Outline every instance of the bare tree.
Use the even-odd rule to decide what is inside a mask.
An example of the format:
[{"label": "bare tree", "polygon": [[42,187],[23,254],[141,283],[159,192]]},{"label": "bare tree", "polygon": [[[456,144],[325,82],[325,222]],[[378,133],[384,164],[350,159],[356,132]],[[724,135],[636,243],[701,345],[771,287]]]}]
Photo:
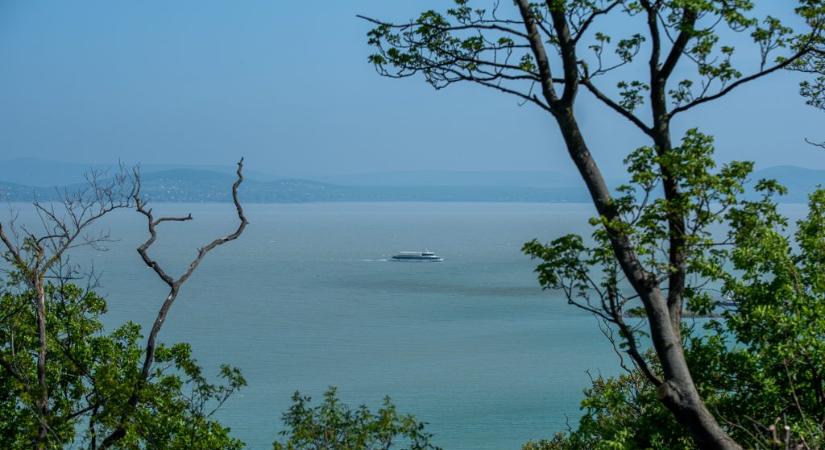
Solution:
[{"label": "bare tree", "polygon": [[[377,51],[369,58],[381,75],[397,79],[421,74],[436,90],[465,81],[517,97],[522,104],[531,104],[550,114],[561,132],[569,154],[588,188],[615,261],[614,287],[621,273],[643,305],[659,371],[653,370],[636,345],[638,330],[623,322],[623,301],[616,290],[605,290],[596,304],[574,302],[618,327],[632,361],[656,387],[660,399],[703,449],[741,449],[719,424],[698,393],[684,355],[680,331],[687,284],[687,258],[691,243],[688,212],[678,206],[687,199],[680,180],[669,161],[679,157],[670,134],[673,119],[727,95],[737,88],[795,64],[819,48],[823,18],[821,2],[801,1],[796,11],[809,29],[798,35],[772,16],[761,21],[747,16],[752,6],[749,1],[587,0],[514,1],[511,9],[494,0],[490,9],[470,7],[470,0],[458,0],[444,13],[428,10],[412,21],[397,23],[359,16],[376,26],[368,34],[369,42]],[[578,121],[575,105],[581,86],[608,109],[633,124],[649,141],[657,162],[656,183],[646,188],[646,196],[656,189],[670,206],[662,216],[664,264],[650,264],[629,231],[632,227],[606,183]],[[734,46],[722,43],[721,27],[732,33],[749,32],[759,57],[758,64],[745,74],[733,66]],[[603,30],[593,29],[605,17],[622,13],[625,36],[614,40]],[[608,74],[628,73],[631,78],[618,82],[616,91],[603,90],[599,80]],[[642,52],[647,53],[646,70],[621,72],[620,68],[632,66]],[[648,110],[649,119],[638,114],[642,105]],[[688,63],[696,71],[678,68]]]},{"label": "bare tree", "polygon": [[157,314],[147,339],[142,369],[129,398],[119,423],[101,443],[99,449],[109,449],[125,436],[127,424],[138,405],[141,391],[147,382],[155,357],[156,343],[157,337],[163,326],[167,316],[183,285],[191,276],[209,252],[222,245],[240,237],[248,223],[238,196],[238,189],[243,181],[243,158],[237,164],[237,178],[232,187],[232,198],[239,223],[234,232],[215,239],[198,249],[197,253],[184,272],[176,278],[172,276],[154,259],[149,254],[149,250],[157,238],[157,227],[164,222],[183,222],[193,220],[192,215],[155,217],[151,208],[147,209],[146,204],[142,199],[140,193],[140,177],[135,173],[137,184],[132,198],[137,212],[144,216],[147,222],[149,237],[137,250],[145,264],[168,286],[169,290]]},{"label": "bare tree", "polygon": [[38,332],[37,381],[32,383],[9,362],[0,360],[0,365],[24,384],[34,400],[34,409],[37,413],[39,422],[39,433],[35,441],[35,448],[45,448],[49,432],[50,416],[50,400],[47,374],[49,338],[47,334],[46,280],[51,274],[62,280],[67,261],[66,254],[71,249],[83,246],[98,247],[109,240],[108,233],[92,234],[90,228],[102,217],[116,210],[131,207],[136,185],[135,180],[121,166],[120,171],[109,178],[105,172],[92,172],[86,175],[87,182],[82,189],[74,190],[66,187],[58,192],[60,200],[56,202],[44,203],[37,201],[33,204],[42,229],[38,233],[24,225],[16,226],[14,217],[6,228],[0,222],[0,238],[6,250],[3,256],[12,266],[16,273],[35,294],[32,306],[35,311]]}]

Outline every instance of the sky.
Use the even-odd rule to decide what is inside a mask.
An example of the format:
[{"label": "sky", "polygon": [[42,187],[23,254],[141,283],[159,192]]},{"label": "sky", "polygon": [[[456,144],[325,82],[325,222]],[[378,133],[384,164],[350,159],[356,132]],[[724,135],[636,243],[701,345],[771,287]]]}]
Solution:
[{"label": "sky", "polygon": [[[0,0],[0,160],[27,157],[98,164],[120,160],[130,163],[227,165],[245,155],[249,169],[284,176],[303,176],[427,170],[468,171],[573,170],[552,117],[510,97],[476,86],[456,86],[436,92],[419,77],[401,80],[382,79],[367,62],[366,32],[371,27],[354,16],[361,14],[404,21],[427,7],[445,8],[446,0],[408,1],[364,0],[312,2],[289,2],[274,0],[72,0]],[[695,126],[716,137],[719,160],[751,159],[760,167],[791,165],[825,169],[825,152],[805,144],[803,137],[825,140],[825,114],[804,105],[797,93],[798,76],[784,72],[735,91],[724,102],[698,108],[675,123],[676,134]],[[619,176],[626,153],[645,142],[638,131],[582,91],[578,107],[582,124],[598,162],[608,175]]]}]

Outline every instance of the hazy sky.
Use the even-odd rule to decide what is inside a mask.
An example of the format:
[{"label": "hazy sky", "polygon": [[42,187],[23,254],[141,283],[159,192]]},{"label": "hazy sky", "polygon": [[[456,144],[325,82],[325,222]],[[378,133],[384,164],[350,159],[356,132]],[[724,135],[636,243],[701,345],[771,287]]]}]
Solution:
[{"label": "hazy sky", "polygon": [[[23,157],[102,163],[116,162],[228,164],[243,154],[253,169],[287,176],[408,170],[563,170],[572,169],[550,116],[529,107],[519,107],[516,100],[476,86],[455,87],[436,92],[418,78],[398,81],[380,78],[365,60],[370,51],[364,40],[368,25],[354,17],[359,13],[404,20],[430,5],[445,5],[447,1],[402,1],[368,0],[313,2],[288,2],[272,0],[180,0],[134,1],[102,0],[0,0],[0,159]],[[825,169],[825,152],[803,144],[803,136],[825,140],[825,114],[809,108],[798,98],[794,75],[785,72],[733,93],[727,102],[697,109],[677,124],[679,128],[698,126],[717,137],[720,159],[754,159],[762,167],[785,164]],[[623,155],[643,141],[637,132],[582,92],[580,109],[595,155],[610,174],[618,173]]]}]

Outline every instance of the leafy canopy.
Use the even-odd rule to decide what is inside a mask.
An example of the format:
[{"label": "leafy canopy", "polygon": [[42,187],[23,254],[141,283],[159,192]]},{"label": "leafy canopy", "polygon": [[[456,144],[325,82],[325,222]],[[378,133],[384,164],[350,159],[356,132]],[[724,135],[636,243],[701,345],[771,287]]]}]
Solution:
[{"label": "leafy canopy", "polygon": [[[678,426],[660,402],[645,370],[658,378],[661,369],[652,353],[645,351],[645,336],[639,319],[633,317],[635,299],[617,270],[604,229],[621,225],[650,267],[657,267],[662,278],[668,274],[665,220],[668,211],[677,210],[688,219],[688,309],[706,318],[684,324],[682,332],[685,353],[698,389],[712,411],[738,441],[754,448],[774,448],[774,444],[789,442],[814,448],[825,446],[825,312],[825,190],[820,189],[810,194],[807,215],[796,222],[792,233],[787,219],[779,210],[775,197],[785,189],[773,180],[759,180],[753,184],[755,195],[745,195],[751,163],[733,162],[716,169],[712,157],[712,139],[692,129],[684,137],[675,157],[664,159],[648,148],[640,148],[626,159],[632,182],[618,189],[617,204],[624,219],[616,224],[593,218],[594,231],[589,241],[577,235],[563,236],[547,244],[528,242],[523,250],[542,261],[536,269],[541,284],[548,289],[562,289],[571,304],[592,312],[606,325],[602,328],[622,353],[628,353],[637,365],[618,378],[595,378],[582,403],[585,414],[576,430],[548,441],[527,443],[525,449],[617,448],[636,449],[694,448],[684,429]],[[662,165],[680,178],[685,195],[676,202],[651,196],[653,186],[662,181],[654,165]]]},{"label": "leafy canopy", "polygon": [[[50,361],[47,374],[47,384],[50,390],[48,449],[95,448],[120,420],[140,373],[144,353],[140,326],[129,322],[107,333],[100,320],[106,311],[106,301],[93,291],[68,283],[46,285],[47,334]],[[158,347],[156,365],[148,382],[140,393],[139,405],[123,439],[117,444],[117,448],[212,449],[240,449],[244,445],[229,434],[230,430],[212,418],[215,410],[247,383],[238,369],[223,365],[218,375],[219,383],[210,382],[194,359],[188,343]],[[38,435],[40,417],[34,405],[38,395],[36,380],[38,333],[31,304],[36,295],[32,290],[8,284],[0,299],[0,354],[0,447],[7,449],[29,449]]]},{"label": "leafy canopy", "polygon": [[408,450],[440,450],[431,443],[432,435],[425,430],[425,424],[408,415],[399,415],[389,397],[385,397],[383,404],[377,411],[373,412],[363,405],[354,410],[339,402],[336,388],[331,387],[325,392],[323,403],[316,406],[311,405],[311,398],[297,392],[292,396],[293,404],[283,416],[283,423],[287,428],[280,433],[287,441],[273,443],[274,450],[305,450],[318,449],[341,450],[387,450],[391,449]]}]

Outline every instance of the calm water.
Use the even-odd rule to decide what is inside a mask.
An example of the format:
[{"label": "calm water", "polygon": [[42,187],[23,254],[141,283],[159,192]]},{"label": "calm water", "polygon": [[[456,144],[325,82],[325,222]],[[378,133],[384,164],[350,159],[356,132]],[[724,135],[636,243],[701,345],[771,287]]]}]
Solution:
[{"label": "calm water", "polygon": [[[184,288],[161,334],[162,341],[191,341],[197,358],[210,371],[223,361],[241,367],[250,385],[224,407],[220,416],[252,449],[269,448],[280,427],[280,417],[295,389],[318,398],[327,386],[335,385],[346,402],[376,405],[389,394],[401,410],[429,423],[437,444],[447,449],[517,449],[526,440],[550,436],[577,419],[581,391],[588,383],[587,371],[615,374],[617,362],[591,317],[565,304],[558,294],[540,291],[532,271],[534,264],[519,251],[522,243],[535,237],[548,240],[566,232],[585,232],[591,206],[571,204],[359,204],[248,205],[250,226],[240,240],[214,251]],[[145,235],[142,219],[132,212],[112,216],[105,223],[117,241],[104,253],[75,253],[75,262],[94,265],[103,275],[102,292],[107,293],[111,308],[106,322],[112,326],[129,319],[148,325],[164,296],[163,285],[142,265],[134,249]],[[156,212],[194,213],[195,222],[163,224],[156,254],[169,267],[182,269],[199,244],[234,227],[231,205],[155,205]],[[426,247],[445,257],[444,263],[404,263],[386,261],[395,251],[422,249]]]}]

